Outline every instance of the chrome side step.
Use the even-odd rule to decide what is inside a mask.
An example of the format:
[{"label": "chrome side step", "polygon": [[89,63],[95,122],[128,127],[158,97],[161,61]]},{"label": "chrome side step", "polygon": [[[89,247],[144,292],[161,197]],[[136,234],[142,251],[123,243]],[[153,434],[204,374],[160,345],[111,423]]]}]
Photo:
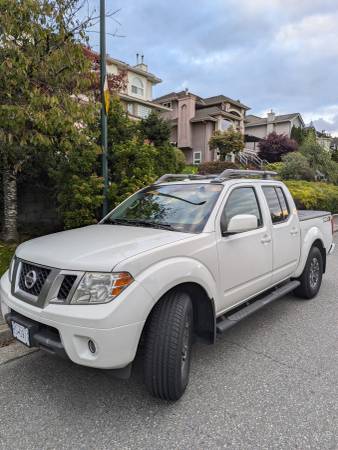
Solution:
[{"label": "chrome side step", "polygon": [[231,315],[231,311],[228,316],[224,316],[220,318],[216,324],[216,330],[219,335],[224,332],[228,329],[237,324],[238,322],[254,313],[268,304],[282,297],[297,288],[300,284],[300,281],[294,280],[274,290],[262,298],[260,298],[232,314]]}]

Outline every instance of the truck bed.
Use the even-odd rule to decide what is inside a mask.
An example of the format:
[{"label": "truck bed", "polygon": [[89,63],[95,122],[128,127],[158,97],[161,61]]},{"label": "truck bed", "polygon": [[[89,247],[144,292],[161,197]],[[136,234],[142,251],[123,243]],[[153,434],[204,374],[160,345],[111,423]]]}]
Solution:
[{"label": "truck bed", "polygon": [[300,221],[304,221],[322,217],[329,215],[331,215],[331,213],[326,211],[306,210],[298,210],[298,216]]}]

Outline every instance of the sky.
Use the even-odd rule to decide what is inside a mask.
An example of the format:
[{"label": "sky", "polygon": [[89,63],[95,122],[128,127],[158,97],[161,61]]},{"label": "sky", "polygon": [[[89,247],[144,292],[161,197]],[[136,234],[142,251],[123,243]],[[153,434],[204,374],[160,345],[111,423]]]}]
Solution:
[{"label": "sky", "polygon": [[[111,56],[136,65],[136,53],[143,54],[150,71],[164,80],[154,88],[154,97],[186,88],[202,97],[223,94],[241,102],[251,108],[249,114],[265,115],[271,108],[278,114],[300,112],[307,124],[312,120],[318,131],[325,130],[338,137],[338,0],[110,0],[106,0],[107,12],[118,10],[113,19],[107,19],[107,32],[124,36],[120,37],[107,36],[107,51]],[[90,33],[90,43],[95,50],[99,50],[97,33]],[[99,0],[88,0],[91,7],[99,7]]]}]

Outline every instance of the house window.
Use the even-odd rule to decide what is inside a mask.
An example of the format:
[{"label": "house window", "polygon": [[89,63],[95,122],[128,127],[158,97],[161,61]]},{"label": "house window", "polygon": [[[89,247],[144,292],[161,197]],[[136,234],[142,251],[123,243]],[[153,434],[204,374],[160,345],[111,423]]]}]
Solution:
[{"label": "house window", "polygon": [[167,103],[163,103],[163,106],[168,108],[172,108],[172,103],[170,102],[165,102]]},{"label": "house window", "polygon": [[143,83],[141,79],[137,77],[135,77],[132,82],[131,88],[131,92],[134,94],[141,96],[144,96],[144,88]]},{"label": "house window", "polygon": [[223,119],[220,122],[220,128],[223,132],[224,131],[231,127],[232,125],[233,127],[233,123],[230,121]]},{"label": "house window", "polygon": [[134,114],[133,108],[133,104],[132,103],[128,103],[127,106],[127,110],[129,114]]},{"label": "house window", "polygon": [[151,111],[151,109],[145,106],[141,105],[139,105],[138,108],[138,116],[142,118],[147,118],[149,115]]},{"label": "house window", "polygon": [[200,164],[201,162],[201,152],[194,152],[193,155],[193,164],[196,165]]}]

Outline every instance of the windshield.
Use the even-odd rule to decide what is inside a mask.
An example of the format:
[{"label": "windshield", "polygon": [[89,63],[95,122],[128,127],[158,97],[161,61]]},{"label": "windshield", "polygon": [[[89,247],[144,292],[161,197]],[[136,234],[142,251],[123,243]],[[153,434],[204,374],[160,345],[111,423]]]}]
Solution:
[{"label": "windshield", "polygon": [[221,184],[175,184],[169,185],[150,186],[133,195],[122,204],[117,207],[102,223],[107,224],[118,224],[140,226],[148,226],[176,231],[192,233],[200,233],[203,229],[216,202],[223,187]]}]

